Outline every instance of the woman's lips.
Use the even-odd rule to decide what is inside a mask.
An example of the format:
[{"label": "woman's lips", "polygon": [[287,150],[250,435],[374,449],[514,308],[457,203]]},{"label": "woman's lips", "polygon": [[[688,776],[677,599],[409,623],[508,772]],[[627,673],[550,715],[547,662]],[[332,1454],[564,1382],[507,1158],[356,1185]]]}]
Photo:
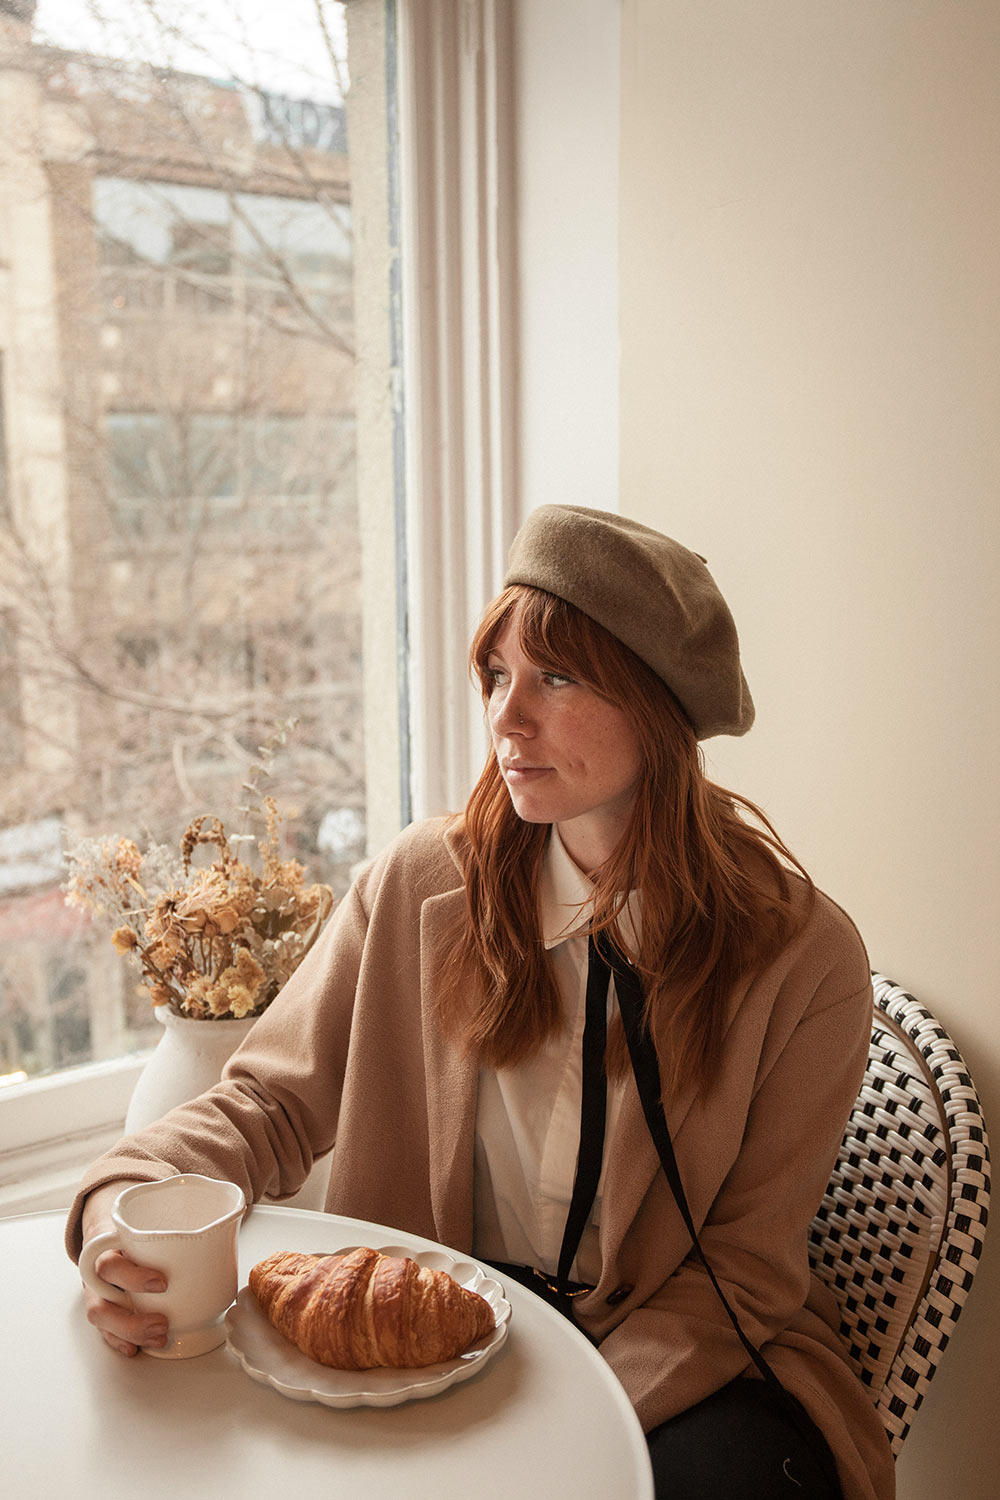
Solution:
[{"label": "woman's lips", "polygon": [[504,774],[507,781],[517,784],[530,782],[549,774],[552,768],[545,766],[534,766],[508,763],[504,768]]}]

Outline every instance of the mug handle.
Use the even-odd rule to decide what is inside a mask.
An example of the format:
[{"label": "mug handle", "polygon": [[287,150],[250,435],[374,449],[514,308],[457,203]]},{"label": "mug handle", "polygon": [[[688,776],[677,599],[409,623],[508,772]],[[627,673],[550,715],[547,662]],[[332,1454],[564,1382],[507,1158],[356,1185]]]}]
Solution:
[{"label": "mug handle", "polygon": [[132,1300],[125,1291],[107,1282],[97,1274],[95,1267],[96,1260],[107,1250],[121,1248],[120,1235],[115,1231],[107,1231],[93,1237],[83,1245],[78,1265],[79,1272],[86,1287],[105,1300],[113,1302],[124,1307],[132,1307]]}]

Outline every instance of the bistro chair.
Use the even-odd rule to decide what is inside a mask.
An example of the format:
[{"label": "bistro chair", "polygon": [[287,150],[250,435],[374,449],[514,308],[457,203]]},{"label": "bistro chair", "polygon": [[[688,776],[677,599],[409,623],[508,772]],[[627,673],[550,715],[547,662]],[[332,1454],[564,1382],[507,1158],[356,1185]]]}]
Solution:
[{"label": "bistro chair", "polygon": [[840,1305],[843,1331],[857,1375],[870,1390],[897,1456],[950,1338],[978,1267],[988,1214],[990,1175],[987,1133],[977,1093],[961,1055],[945,1029],[915,998],[880,974],[873,973],[875,1007],[867,1071],[824,1200],[810,1228],[810,1259],[815,1273],[831,1287]]}]

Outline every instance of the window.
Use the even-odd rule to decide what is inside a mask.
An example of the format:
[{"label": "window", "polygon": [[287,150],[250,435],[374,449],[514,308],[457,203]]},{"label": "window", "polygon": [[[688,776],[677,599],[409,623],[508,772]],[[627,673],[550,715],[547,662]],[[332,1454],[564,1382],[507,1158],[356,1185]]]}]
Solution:
[{"label": "window", "polygon": [[232,414],[192,411],[183,414],[109,410],[104,417],[108,496],[118,550],[128,550],[134,537],[165,537],[178,531],[238,526],[242,532],[267,533],[270,545],[299,547],[332,526],[343,534],[355,505],[355,443],[353,413],[251,412]]},{"label": "window", "polygon": [[[385,162],[359,188],[347,149],[344,5],[288,0],[276,37],[272,7],[218,0],[222,34],[250,36],[239,63],[214,52],[202,5],[176,4],[161,36],[150,34],[150,8],[135,0],[90,7],[44,0],[11,33],[32,86],[0,129],[20,166],[0,187],[22,228],[8,277],[23,315],[4,354],[18,405],[7,413],[8,507],[0,512],[0,705],[5,769],[0,815],[0,1097],[4,1146],[36,1153],[40,1138],[90,1131],[82,1160],[119,1115],[142,1048],[157,1040],[147,994],[107,940],[62,901],[62,848],[75,837],[116,834],[174,844],[192,816],[218,813],[234,832],[248,768],[279,720],[297,724],[270,767],[287,853],[342,892],[367,845],[378,846],[402,819],[397,723],[370,736],[361,616],[378,617],[389,670],[368,664],[374,681],[396,679],[393,513],[359,512],[356,439],[353,199],[385,193]],[[0,1161],[0,1209],[17,1171]],[[393,787],[368,818],[369,785]],[[380,588],[364,597],[364,548]],[[54,1088],[76,1113],[52,1117]],[[86,152],[65,151],[67,133],[89,142]],[[365,317],[385,317],[385,297]]]},{"label": "window", "polygon": [[[70,48],[37,54],[39,87],[53,119],[94,132],[86,162],[29,163],[25,189],[51,191],[53,298],[72,378],[36,342],[34,401],[62,428],[69,479],[87,504],[69,504],[73,565],[55,580],[51,600],[68,611],[29,720],[37,752],[44,734],[51,746],[45,805],[55,805],[53,763],[62,766],[64,801],[102,829],[127,805],[157,820],[193,800],[221,805],[248,746],[292,685],[306,723],[307,767],[284,781],[311,869],[333,860],[345,874],[364,841],[377,849],[401,821],[455,803],[481,757],[481,723],[471,693],[467,726],[453,710],[472,619],[499,578],[513,523],[510,393],[513,387],[508,111],[511,71],[509,8],[457,0],[354,0],[346,9],[365,87],[350,97],[350,184],[336,100],[297,98],[289,85],[218,84],[222,69],[159,70],[169,97],[150,98],[150,70],[113,71]],[[53,1201],[16,1189],[17,1153],[73,1182],[81,1165],[117,1133],[136,1068],[126,1053],[140,1038],[123,995],[115,1048],[124,1057],[0,1090],[6,1157],[0,1156],[0,1209]],[[87,1042],[75,963],[64,976],[47,975],[53,1056],[78,1055]],[[22,985],[9,1008],[23,1050],[30,1007]],[[71,798],[74,745],[83,746],[87,796]],[[122,963],[104,942],[89,957],[120,978]],[[247,24],[274,8],[223,0]],[[208,179],[205,146],[221,152],[225,171]],[[337,231],[309,239],[318,208]],[[406,580],[402,636],[392,585]],[[15,492],[16,521],[24,523],[27,486]],[[82,672],[88,688],[69,711],[70,692]],[[385,84],[395,76],[399,47],[399,102]],[[283,33],[297,5],[280,10]],[[80,607],[88,590],[102,609]],[[50,1123],[58,1097],[62,1129]]]},{"label": "window", "polygon": [[353,245],[349,202],[293,196],[321,191],[310,176],[289,177],[287,197],[165,182],[100,177],[94,184],[94,216],[101,263],[101,304],[107,316],[140,319],[170,314],[175,318],[206,316],[243,322],[248,311],[257,316],[259,337],[268,331],[309,333],[321,344],[351,348]]}]

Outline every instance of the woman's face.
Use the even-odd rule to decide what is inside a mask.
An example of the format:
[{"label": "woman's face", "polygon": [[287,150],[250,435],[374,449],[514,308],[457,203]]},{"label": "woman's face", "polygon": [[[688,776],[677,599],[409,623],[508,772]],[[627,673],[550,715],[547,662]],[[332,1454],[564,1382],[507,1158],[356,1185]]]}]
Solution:
[{"label": "woman's face", "polygon": [[638,737],[625,713],[585,685],[543,669],[524,654],[518,642],[517,620],[510,619],[488,656],[488,719],[495,753],[515,810],[524,821],[557,824],[564,844],[574,861],[589,874],[608,858],[624,834],[642,765]]}]

